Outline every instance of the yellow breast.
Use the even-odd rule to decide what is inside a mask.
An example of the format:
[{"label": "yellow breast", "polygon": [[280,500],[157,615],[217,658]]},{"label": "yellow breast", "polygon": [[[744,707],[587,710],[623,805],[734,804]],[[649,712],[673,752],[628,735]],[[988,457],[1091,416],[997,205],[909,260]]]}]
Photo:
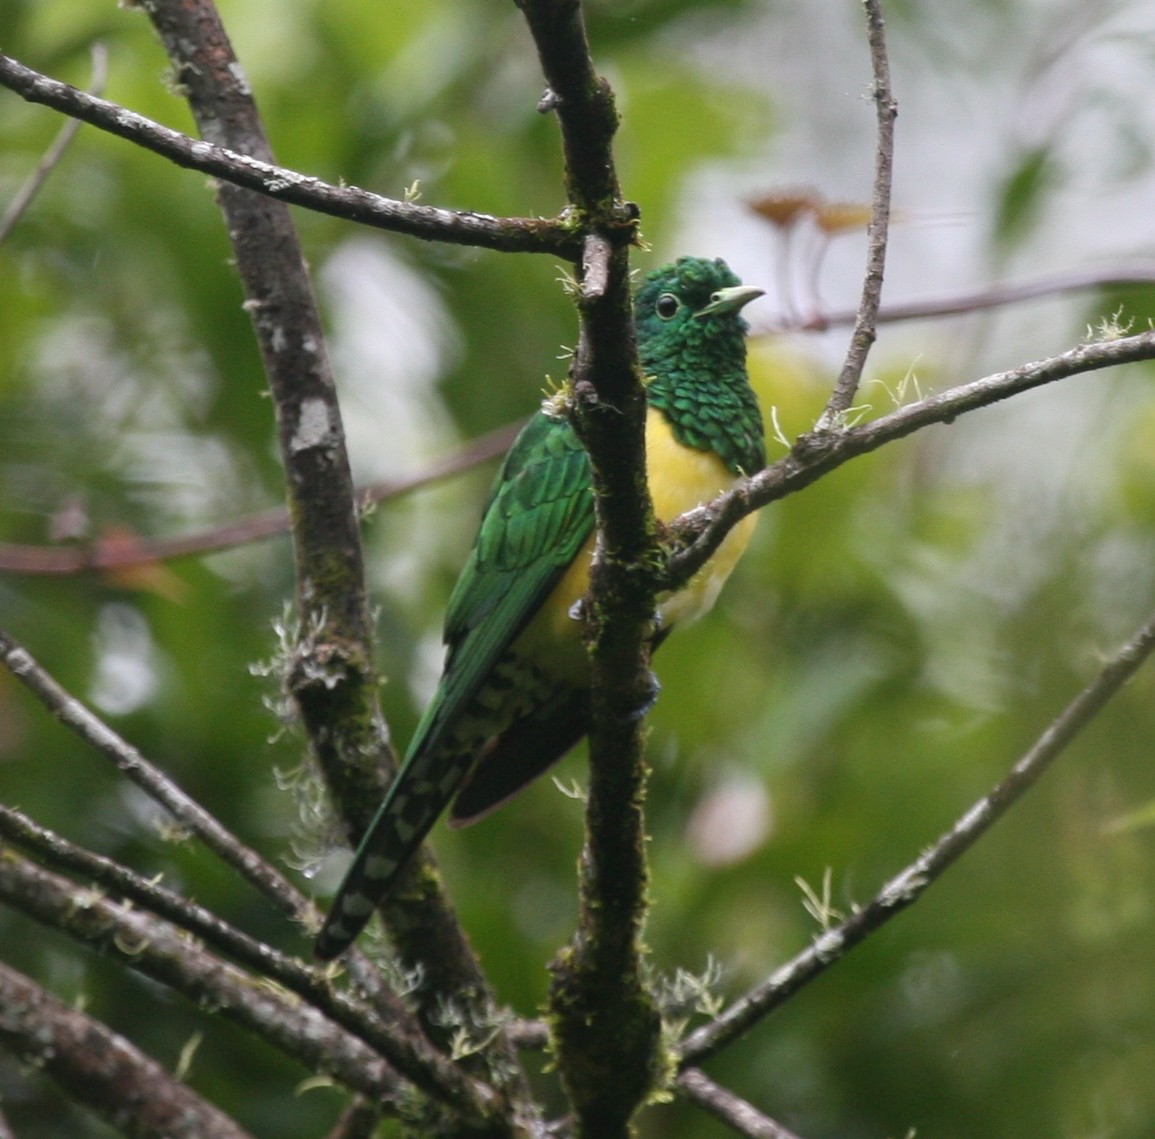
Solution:
[{"label": "yellow breast", "polygon": [[[678,443],[664,414],[650,407],[646,423],[647,470],[655,514],[660,521],[669,522],[693,508],[707,503],[738,482],[716,455],[687,448]],[[533,655],[548,642],[554,646],[550,654],[555,666],[565,673],[584,671],[586,663],[585,651],[575,636],[571,608],[586,594],[595,538],[590,538],[559,582],[551,596],[521,636],[518,648]],[[738,524],[728,535],[714,555],[681,592],[660,598],[659,610],[664,627],[693,620],[709,610],[748,543],[757,520],[753,514]],[[559,641],[567,648],[557,657]]]},{"label": "yellow breast", "polygon": [[[721,493],[732,488],[739,480],[730,473],[716,454],[689,449],[678,442],[669,422],[662,413],[651,407],[647,411],[646,436],[648,480],[656,518],[663,522],[671,522],[680,515],[711,501]],[[662,600],[659,608],[664,624],[695,620],[712,607],[723,585],[747,546],[757,521],[757,515],[750,515],[732,529],[714,555],[683,590]]]}]

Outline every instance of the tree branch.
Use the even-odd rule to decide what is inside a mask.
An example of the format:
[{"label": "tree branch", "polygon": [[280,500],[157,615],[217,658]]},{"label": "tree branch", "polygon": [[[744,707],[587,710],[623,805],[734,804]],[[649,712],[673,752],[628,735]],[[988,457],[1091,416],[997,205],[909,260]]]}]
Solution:
[{"label": "tree branch", "polygon": [[[969,314],[983,310],[1051,298],[1085,290],[1155,286],[1155,264],[1146,261],[1121,266],[1104,266],[1091,269],[1061,272],[1026,281],[994,284],[969,292],[937,300],[886,304],[879,309],[878,323],[891,323]],[[858,310],[839,310],[817,316],[804,322],[786,322],[756,327],[751,334],[756,336],[791,331],[823,331],[830,327],[854,323]]]},{"label": "tree branch", "polygon": [[[23,1061],[47,1073],[65,1089],[69,1097],[96,1112],[118,1130],[125,1130],[138,1139],[249,1139],[249,1133],[134,1046],[96,1020],[63,1004],[28,978],[0,962],[0,1042]],[[12,1135],[0,1116],[0,1136]]]},{"label": "tree branch", "polygon": [[640,934],[646,909],[643,712],[653,700],[648,651],[656,592],[652,567],[658,541],[646,482],[644,447],[645,397],[637,362],[628,271],[628,244],[634,239],[637,210],[621,199],[611,145],[618,121],[610,85],[594,69],[578,0],[518,0],[532,35],[548,87],[540,107],[557,113],[562,138],[567,196],[585,234],[578,274],[579,341],[571,373],[573,423],[591,458],[599,539],[591,573],[586,629],[591,655],[590,781],[580,875],[578,928],[572,943],[552,961],[551,1002],[560,1073],[575,1112],[578,1135],[610,1139],[628,1135],[630,1119],[652,1089],[660,1020],[642,975]]},{"label": "tree branch", "polygon": [[1130,679],[1155,648],[1155,616],[1151,617],[1039,736],[1036,741],[993,789],[978,801],[924,853],[889,881],[867,905],[843,922],[823,932],[813,944],[732,1005],[716,1019],[692,1032],[679,1047],[683,1065],[701,1063],[743,1034],[864,939],[917,900],[930,885],[1016,803],[1085,726]]},{"label": "tree branch", "polygon": [[312,1071],[325,1071],[356,1091],[395,1104],[409,1094],[397,1074],[398,1070],[433,1098],[454,1108],[469,1125],[481,1126],[498,1105],[493,1091],[432,1050],[419,1058],[395,1040],[389,1045],[396,1070],[359,1040],[320,1013],[282,995],[277,989],[257,984],[258,978],[220,960],[168,923],[77,886],[0,848],[0,898],[37,920],[176,990],[188,999],[248,1029]]},{"label": "tree branch", "polygon": [[683,515],[668,528],[675,547],[667,560],[662,589],[679,589],[710,557],[733,526],[755,510],[798,491],[852,459],[932,425],[952,423],[957,417],[1046,384],[1108,367],[1155,358],[1155,331],[1132,336],[1080,345],[1054,357],[1028,363],[928,397],[858,427],[837,431],[817,431],[799,436],[789,454],[710,504]]},{"label": "tree branch", "polygon": [[375,1135],[382,1118],[382,1112],[376,1104],[362,1097],[357,1097],[345,1110],[325,1139],[371,1139]]},{"label": "tree branch", "polygon": [[168,811],[178,823],[200,839],[206,847],[235,869],[283,912],[298,920],[306,916],[308,904],[300,893],[257,853],[242,842],[170,779],[55,681],[28,652],[4,631],[0,629],[0,660],[58,721],[113,762],[126,777]]},{"label": "tree branch", "polygon": [[563,148],[566,193],[571,205],[581,216],[589,233],[607,225],[626,227],[631,237],[637,209],[621,201],[611,144],[619,122],[609,83],[596,73],[590,52],[580,0],[515,0],[527,21],[548,87],[538,107],[543,112],[556,112],[559,121]]},{"label": "tree branch", "polygon": [[[0,543],[0,571],[33,575],[67,575],[90,571],[110,571],[213,553],[288,533],[292,524],[286,507],[275,507],[211,529],[177,537],[153,538],[122,535],[101,536],[87,542],[52,545]],[[357,501],[362,507],[395,499],[496,458],[507,451],[522,423],[508,424],[475,439],[410,476],[370,484],[356,490]]]},{"label": "tree branch", "polygon": [[247,935],[204,908],[111,860],[86,850],[41,827],[20,812],[0,804],[0,836],[34,854],[42,862],[75,878],[82,878],[191,933],[216,952],[226,954],[256,974],[296,994],[320,1012],[365,1042],[401,1072],[425,1069],[435,1081],[443,1060],[426,1039],[412,1014],[397,996],[385,988],[375,994],[375,1012],[360,1001],[331,986],[327,976]]},{"label": "tree branch", "polygon": [[[81,120],[71,119],[61,127],[52,143],[33,172],[20,188],[0,217],[0,245],[4,242],[32,203],[52,172],[59,164],[81,125]],[[88,92],[93,96],[99,96],[103,90],[107,77],[108,52],[104,44],[96,43],[91,46],[92,74]]]},{"label": "tree branch", "polygon": [[336,186],[275,164],[272,160],[219,143],[196,140],[116,104],[89,94],[37,72],[0,52],[0,84],[27,101],[46,106],[148,150],[181,167],[195,170],[279,201],[371,227],[423,239],[512,252],[531,252],[573,258],[581,246],[568,221],[536,218],[500,218],[472,212],[450,210],[391,199],[354,187]]},{"label": "tree branch", "polygon": [[[288,682],[321,769],[354,840],[364,832],[396,766],[381,713],[357,512],[341,417],[317,306],[296,233],[286,205],[225,183],[218,194],[275,405],[294,544],[300,625]],[[155,0],[146,9],[162,40],[202,134],[209,141],[269,165],[274,158],[250,90],[211,0]],[[410,869],[410,881],[420,884],[416,906],[400,890],[385,911],[395,944],[406,961],[420,964],[427,984],[416,997],[427,1029],[447,1046],[449,1042],[435,1015],[446,993],[487,1016],[493,1004],[486,979],[443,892],[428,852]],[[530,1099],[515,1053],[498,1034],[492,1045],[504,1062],[493,1065],[503,1081],[503,1091],[522,1103]],[[484,1067],[484,1057],[470,1057],[466,1066]]]},{"label": "tree branch", "polygon": [[[171,814],[173,818],[289,917],[310,927],[318,925],[318,917],[311,901],[294,888],[279,872],[233,834],[170,779],[62,687],[19,645],[0,629],[0,660],[40,701],[52,716],[114,763],[126,777]],[[387,1017],[395,1015],[396,999],[381,985],[379,973],[358,953],[346,958],[351,974]]]},{"label": "tree branch", "polygon": [[852,405],[870,349],[874,343],[883,282],[889,224],[894,145],[894,122],[897,115],[897,104],[892,93],[880,0],[863,0],[873,73],[872,95],[876,108],[878,133],[871,215],[867,233],[868,247],[861,299],[845,361],[833,393],[815,428],[818,433],[835,427]]},{"label": "tree branch", "polygon": [[[366,814],[365,800],[381,796],[383,767],[393,761],[377,702],[373,644],[356,507],[341,416],[315,298],[290,213],[283,204],[224,183],[218,195],[274,403],[292,527],[300,627],[287,681],[322,769],[340,804],[358,802],[351,815]],[[209,141],[269,164],[273,155],[242,72],[211,0],[160,0],[145,7],[173,64],[201,134]]]},{"label": "tree branch", "polygon": [[752,1139],[799,1139],[795,1134],[762,1113],[746,1101],[712,1080],[698,1068],[689,1067],[680,1072],[676,1081],[676,1089],[688,1100],[696,1104],[740,1135]]}]

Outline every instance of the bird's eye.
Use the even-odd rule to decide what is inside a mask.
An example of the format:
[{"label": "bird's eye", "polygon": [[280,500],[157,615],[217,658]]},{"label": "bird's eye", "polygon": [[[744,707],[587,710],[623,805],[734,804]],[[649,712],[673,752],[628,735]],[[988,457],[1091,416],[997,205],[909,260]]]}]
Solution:
[{"label": "bird's eye", "polygon": [[717,303],[721,298],[721,293],[718,291],[716,291],[711,294],[710,299],[711,304]]},{"label": "bird's eye", "polygon": [[660,296],[656,304],[656,312],[659,317],[664,320],[669,320],[675,315],[680,306],[679,302],[676,296],[669,293],[665,293]]}]

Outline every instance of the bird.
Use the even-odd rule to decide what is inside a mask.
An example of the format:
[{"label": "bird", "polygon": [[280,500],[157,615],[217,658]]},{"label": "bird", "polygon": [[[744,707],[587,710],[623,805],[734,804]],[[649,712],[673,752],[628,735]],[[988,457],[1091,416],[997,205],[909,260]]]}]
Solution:
[{"label": "bird", "polygon": [[[590,703],[589,661],[582,637],[580,603],[587,590],[595,539],[595,512],[589,459],[556,393],[546,398],[515,439],[494,480],[473,548],[450,596],[443,630],[447,651],[441,679],[397,772],[346,873],[315,943],[315,957],[330,961],[351,945],[448,804],[450,826],[466,826],[497,808],[564,756],[587,733]],[[763,418],[746,370],[746,323],[740,311],[764,290],[742,284],[723,260],[686,257],[647,273],[633,297],[636,341],[647,401],[645,439],[648,484],[656,518],[665,523],[710,500],[766,466]],[[750,539],[757,517],[751,514],[731,530],[716,552],[683,589],[658,598],[655,641],[709,609]]]}]

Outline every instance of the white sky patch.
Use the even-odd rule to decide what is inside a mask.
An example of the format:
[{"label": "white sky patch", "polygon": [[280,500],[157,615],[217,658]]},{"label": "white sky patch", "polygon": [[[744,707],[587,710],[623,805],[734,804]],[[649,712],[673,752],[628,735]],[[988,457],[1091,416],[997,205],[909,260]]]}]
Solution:
[{"label": "white sky patch", "polygon": [[379,238],[356,237],[340,245],[319,274],[330,312],[332,357],[341,393],[344,421],[355,477],[359,482],[389,478],[414,471],[426,457],[441,453],[455,442],[452,427],[437,391],[437,382],[459,354],[459,338],[453,318],[426,279],[393,253],[388,244]]},{"label": "white sky patch", "polygon": [[89,693],[89,700],[106,714],[124,715],[139,709],[154,695],[159,683],[152,637],[144,616],[135,608],[119,602],[105,605],[100,612],[94,637],[96,656],[95,670]]}]

